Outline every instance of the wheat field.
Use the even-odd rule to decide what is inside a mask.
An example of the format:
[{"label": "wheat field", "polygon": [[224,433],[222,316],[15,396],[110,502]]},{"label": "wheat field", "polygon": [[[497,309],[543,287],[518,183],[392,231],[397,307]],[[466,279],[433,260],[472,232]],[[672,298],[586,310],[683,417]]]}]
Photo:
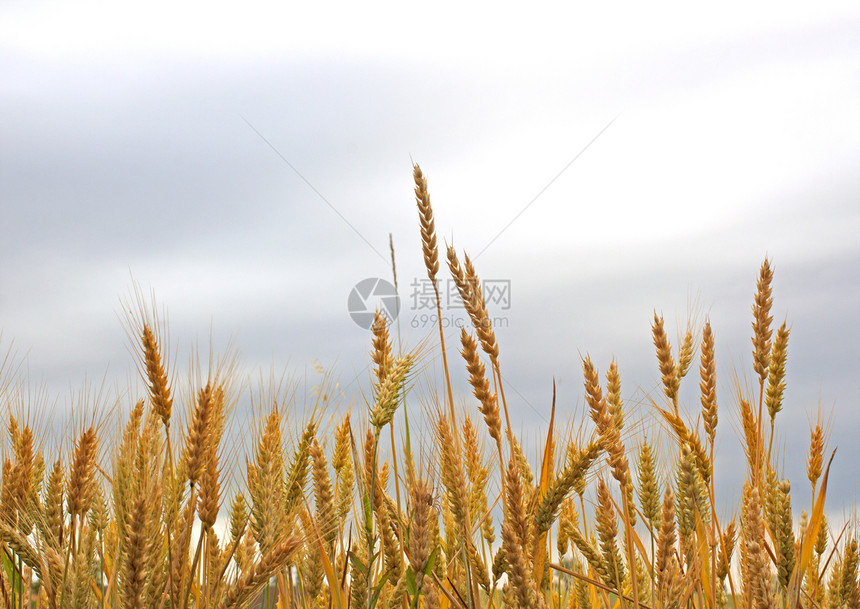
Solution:
[{"label": "wheat field", "polygon": [[[752,284],[752,392],[728,397],[716,394],[715,328],[689,325],[678,344],[671,344],[662,317],[655,313],[651,328],[662,392],[636,412],[625,407],[618,366],[599,371],[587,354],[581,360],[587,421],[564,421],[554,409],[542,446],[529,445],[512,430],[504,388],[501,352],[473,261],[449,246],[444,259],[472,324],[455,335],[439,325],[432,349],[396,350],[386,317],[377,311],[368,339],[373,392],[346,414],[327,413],[324,399],[298,425],[285,400],[259,401],[256,425],[250,425],[248,459],[229,459],[239,450],[228,428],[237,389],[231,365],[215,365],[192,380],[193,392],[178,391],[164,352],[166,331],[154,308],[140,299],[127,318],[146,392],[126,407],[81,418],[53,450],[35,433],[37,413],[20,414],[7,402],[0,517],[0,598],[4,607],[115,608],[491,609],[860,608],[858,534],[853,528],[830,529],[824,513],[830,463],[826,429],[818,416],[808,430],[807,478],[793,483],[812,487],[811,505],[792,504],[792,482],[782,478],[774,440],[783,399],[790,328],[773,326],[772,264],[765,258]],[[714,486],[716,438],[743,443],[746,473],[737,505],[718,504]],[[441,320],[439,293],[440,255],[426,177],[416,164],[414,178],[423,258]],[[431,352],[440,360],[442,391],[419,404],[409,395]],[[450,368],[465,365],[469,386],[452,388]],[[680,383],[698,384],[699,401],[682,403]],[[666,430],[657,444],[635,431],[648,427]],[[410,434],[410,416],[414,435],[418,419],[430,433],[420,440]],[[740,435],[725,425],[728,413],[742,421]],[[469,395],[465,409],[454,395]]]}]

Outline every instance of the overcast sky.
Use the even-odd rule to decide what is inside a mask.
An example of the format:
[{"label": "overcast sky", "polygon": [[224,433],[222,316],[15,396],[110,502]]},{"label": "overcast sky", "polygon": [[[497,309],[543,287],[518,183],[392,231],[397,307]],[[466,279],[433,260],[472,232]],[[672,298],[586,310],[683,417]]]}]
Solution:
[{"label": "overcast sky", "polygon": [[[25,360],[31,380],[64,403],[85,381],[123,382],[134,364],[118,315],[134,279],[168,308],[172,352],[182,365],[195,343],[235,344],[246,371],[289,370],[315,384],[314,363],[324,366],[359,407],[367,376],[368,332],[353,323],[346,306],[351,288],[365,277],[390,278],[387,235],[393,234],[402,302],[400,325],[405,343],[415,346],[431,329],[412,306],[413,282],[424,277],[410,163],[419,162],[428,177],[439,237],[472,254],[483,278],[508,282],[510,299],[496,309],[503,372],[515,426],[535,442],[548,417],[553,376],[565,415],[582,403],[580,357],[589,352],[603,371],[616,356],[628,405],[660,394],[649,325],[654,309],[664,314],[673,337],[691,310],[712,323],[717,339],[721,413],[718,475],[727,485],[738,468],[735,377],[751,374],[750,313],[758,268],[766,254],[775,264],[774,318],[791,322],[788,394],[780,419],[782,451],[798,497],[805,501],[804,463],[809,421],[819,406],[833,422],[830,446],[838,446],[833,508],[856,501],[860,422],[860,9],[856,2],[754,3],[538,3],[512,11],[497,3],[160,2],[134,3],[12,1],[0,6],[0,344]],[[695,412],[697,379],[690,375],[685,396]],[[424,373],[439,372],[430,355]]]}]

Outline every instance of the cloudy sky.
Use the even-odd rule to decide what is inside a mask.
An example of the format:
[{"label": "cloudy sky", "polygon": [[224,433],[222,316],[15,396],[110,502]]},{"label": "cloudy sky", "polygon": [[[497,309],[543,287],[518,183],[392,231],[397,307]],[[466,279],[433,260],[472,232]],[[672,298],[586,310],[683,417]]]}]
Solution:
[{"label": "cloudy sky", "polygon": [[[346,307],[351,287],[366,277],[390,278],[389,233],[393,234],[402,302],[400,326],[404,343],[415,346],[432,330],[410,298],[424,276],[410,165],[418,161],[428,176],[440,237],[474,256],[479,274],[509,287],[509,299],[490,313],[498,319],[502,367],[515,426],[535,442],[548,417],[553,376],[565,415],[581,405],[580,357],[589,352],[602,370],[616,356],[629,405],[660,395],[649,325],[654,309],[664,314],[672,337],[693,311],[700,322],[708,315],[717,337],[721,414],[719,467],[727,486],[738,463],[735,384],[750,374],[750,311],[758,267],[767,254],[776,268],[774,318],[790,321],[789,387],[780,423],[786,466],[802,499],[808,422],[819,408],[831,423],[831,447],[837,446],[835,506],[856,502],[858,482],[849,464],[860,457],[860,179],[860,9],[855,2],[690,4],[686,3],[538,3],[512,10],[496,3],[156,2],[141,3],[12,1],[0,6],[0,349],[12,348],[32,379],[64,407],[83,382],[124,383],[133,364],[119,316],[134,279],[169,310],[171,350],[181,366],[195,343],[236,346],[246,371],[287,371],[313,386],[317,362],[330,372],[359,408],[367,376],[368,333],[353,322]],[[426,386],[439,369],[431,353],[424,368]],[[685,395],[692,411],[698,403],[692,374]],[[449,309],[451,324],[463,315]]]}]

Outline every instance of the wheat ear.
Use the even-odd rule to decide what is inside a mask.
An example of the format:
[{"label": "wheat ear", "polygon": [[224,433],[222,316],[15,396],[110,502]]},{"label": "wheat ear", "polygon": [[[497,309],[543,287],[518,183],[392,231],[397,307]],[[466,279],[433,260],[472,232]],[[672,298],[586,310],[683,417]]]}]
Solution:
[{"label": "wheat ear", "polygon": [[172,409],[172,397],[166,370],[165,370],[157,338],[149,324],[144,323],[141,338],[144,351],[144,362],[149,391],[153,406],[160,417],[166,429],[168,428]]},{"label": "wheat ear", "polygon": [[655,310],[652,325],[652,333],[654,345],[656,349],[658,362],[664,388],[664,392],[673,405],[673,408],[677,410],[677,406],[678,392],[680,380],[678,373],[671,351],[671,346],[668,340],[664,327],[664,321],[662,316],[658,316]]},{"label": "wheat ear", "polygon": [[439,260],[438,247],[435,230],[435,223],[426,179],[419,165],[415,164],[413,168],[413,177],[415,184],[415,192],[421,230],[422,246],[425,265],[429,279],[433,286],[436,304],[437,320],[449,408],[449,412],[452,423],[456,422],[453,394],[448,365],[442,319],[440,296],[437,279],[437,275],[439,268]]}]

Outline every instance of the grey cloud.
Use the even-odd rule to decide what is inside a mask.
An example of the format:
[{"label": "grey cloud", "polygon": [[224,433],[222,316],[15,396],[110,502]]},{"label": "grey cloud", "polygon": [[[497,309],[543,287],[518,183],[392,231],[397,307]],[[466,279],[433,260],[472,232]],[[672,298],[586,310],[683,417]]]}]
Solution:
[{"label": "grey cloud", "polygon": [[[347,292],[359,278],[388,275],[388,266],[245,125],[243,115],[386,257],[388,231],[395,233],[402,296],[422,271],[409,172],[409,152],[429,170],[430,179],[445,184],[459,163],[536,112],[552,107],[585,105],[582,89],[568,96],[574,73],[555,83],[518,84],[515,73],[488,75],[341,60],[331,62],[214,65],[183,63],[130,66],[23,66],[35,70],[17,90],[4,89],[3,143],[0,149],[0,195],[3,207],[0,282],[4,337],[20,336],[36,377],[48,379],[61,395],[85,373],[99,378],[106,366],[123,381],[131,361],[115,311],[133,276],[170,308],[175,349],[184,359],[195,340],[206,344],[211,330],[218,346],[234,340],[248,369],[289,367],[300,371],[313,357],[332,367],[352,396],[366,385],[368,334],[351,323],[346,311]],[[771,201],[712,229],[662,242],[581,247],[574,243],[541,243],[547,259],[532,260],[517,223],[478,262],[482,276],[511,278],[514,293],[509,326],[498,331],[514,424],[536,438],[548,413],[552,377],[559,381],[559,404],[569,412],[581,401],[580,355],[589,352],[603,369],[615,354],[630,403],[643,398],[638,389],[660,393],[648,326],[653,309],[664,312],[670,327],[686,312],[688,296],[697,292],[716,329],[725,413],[731,406],[731,363],[748,358],[750,309],[758,264],[766,252],[776,260],[775,317],[793,322],[788,403],[780,421],[789,446],[804,442],[805,409],[837,401],[839,426],[833,432],[844,468],[856,454],[849,441],[860,423],[850,409],[856,403],[860,249],[845,237],[859,221],[855,172],[848,162],[828,183],[811,183],[806,193],[775,193]],[[668,64],[666,80],[684,85],[742,67],[749,45],[716,45]],[[599,77],[594,97],[620,105],[632,84],[624,71]],[[479,227],[455,226],[457,247],[477,251],[508,216]],[[729,473],[738,462],[729,414],[722,418],[720,466]],[[464,202],[439,197],[436,209],[441,240]],[[845,42],[843,30],[829,40],[822,28],[809,44],[826,56]],[[449,349],[461,399],[470,400],[451,332]],[[788,473],[803,480],[800,451],[790,451]],[[408,343],[417,344],[427,333],[409,330],[406,311],[400,320]],[[763,62],[786,43],[772,38],[757,56]],[[687,380],[687,403],[696,408],[694,370]],[[531,214],[565,198],[537,200]],[[476,176],[475,181],[512,177]],[[481,203],[498,210],[499,200]]]}]

